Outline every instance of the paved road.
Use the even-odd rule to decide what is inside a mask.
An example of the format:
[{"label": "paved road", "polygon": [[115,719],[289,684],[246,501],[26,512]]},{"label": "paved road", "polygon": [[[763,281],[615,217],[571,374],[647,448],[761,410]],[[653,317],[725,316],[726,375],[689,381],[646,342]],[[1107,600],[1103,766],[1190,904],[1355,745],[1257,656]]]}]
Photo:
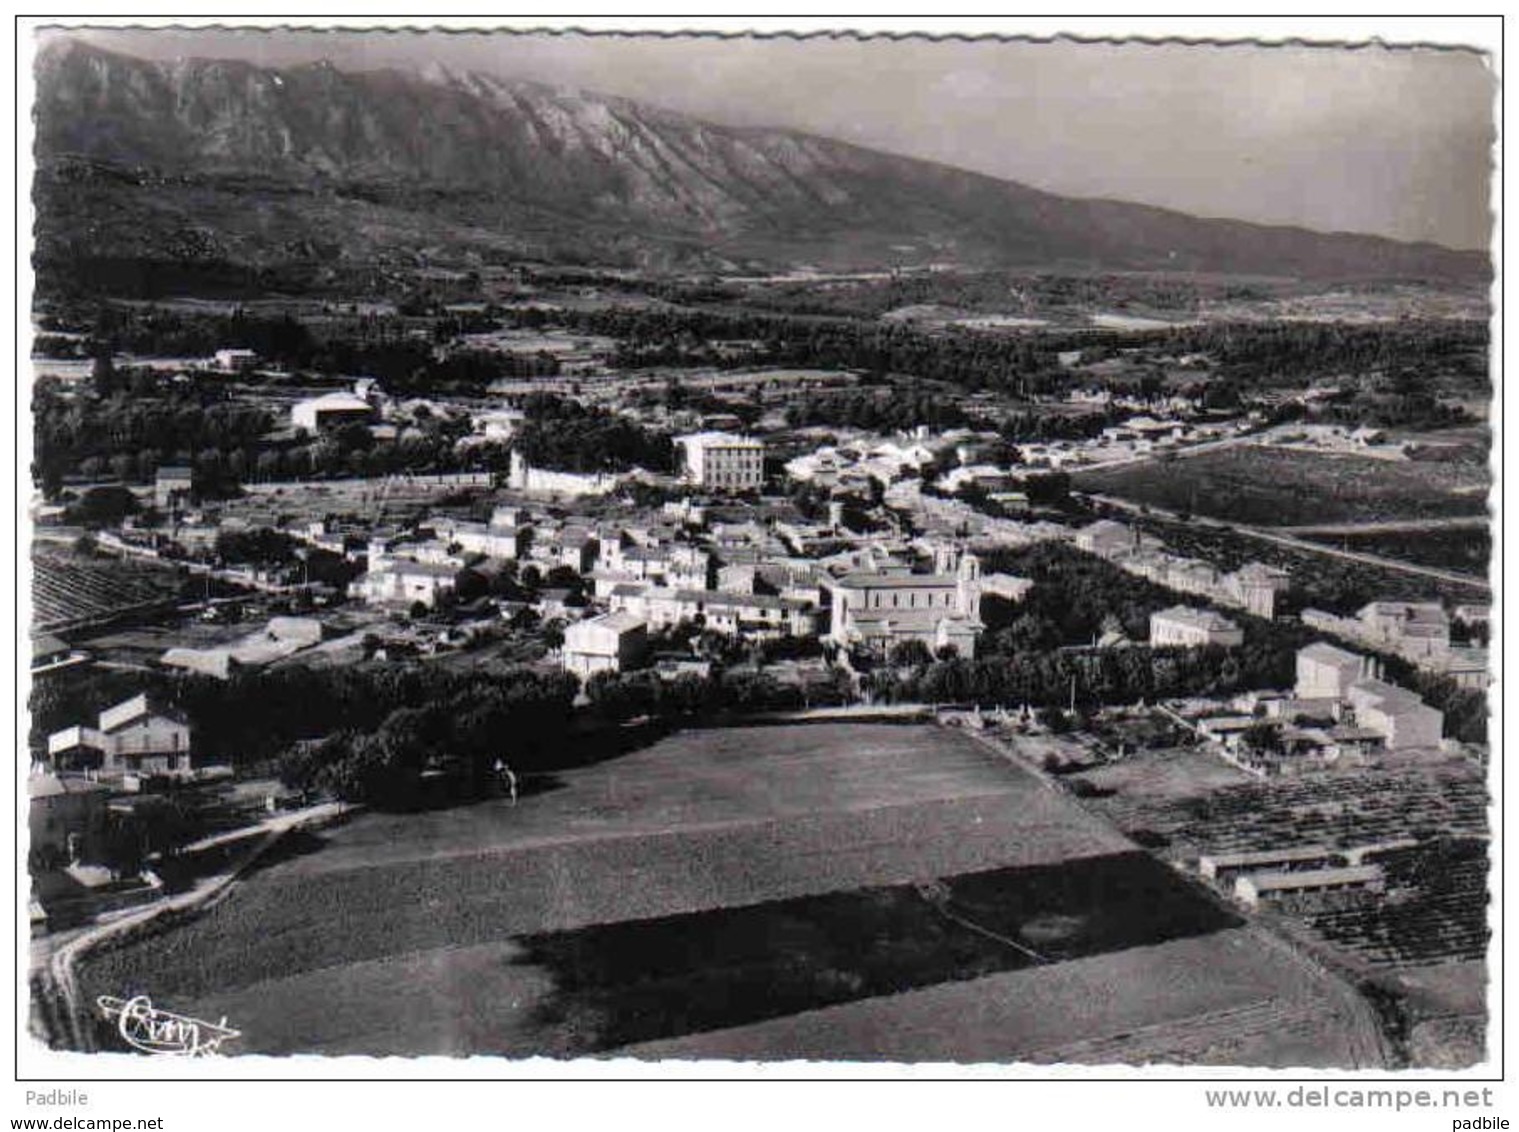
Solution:
[{"label": "paved road", "polygon": [[1111,496],[1087,493],[1088,499],[1134,514],[1145,514],[1179,524],[1228,530],[1250,538],[1273,543],[1304,552],[1358,562],[1387,570],[1425,577],[1472,588],[1483,593],[1490,593],[1490,585],[1486,580],[1458,572],[1429,567],[1309,541],[1275,530],[1247,526],[1201,516],[1182,517],[1175,513],[1151,506],[1146,506]]}]

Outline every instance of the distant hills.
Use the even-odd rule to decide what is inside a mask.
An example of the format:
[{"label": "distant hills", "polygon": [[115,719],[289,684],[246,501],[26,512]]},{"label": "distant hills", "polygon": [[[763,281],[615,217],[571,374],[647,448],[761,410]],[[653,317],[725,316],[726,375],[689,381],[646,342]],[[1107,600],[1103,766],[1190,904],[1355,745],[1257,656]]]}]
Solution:
[{"label": "distant hills", "polygon": [[362,277],[530,258],[663,269],[865,268],[933,262],[1049,269],[1198,271],[1324,279],[1479,280],[1489,271],[1485,255],[1378,238],[1199,218],[1148,206],[1062,197],[996,178],[787,130],[724,127],[622,99],[445,70],[345,72],[324,63],[277,69],[218,59],[153,62],[66,41],[44,51],[37,64],[37,263],[44,280],[110,282],[123,264],[145,265],[153,277],[320,287]]}]

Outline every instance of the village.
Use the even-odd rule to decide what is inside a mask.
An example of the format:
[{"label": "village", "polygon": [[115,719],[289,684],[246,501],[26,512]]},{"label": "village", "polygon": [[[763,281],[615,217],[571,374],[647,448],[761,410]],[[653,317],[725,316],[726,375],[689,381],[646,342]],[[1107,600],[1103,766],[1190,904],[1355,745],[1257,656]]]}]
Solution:
[{"label": "village", "polygon": [[[102,677],[119,696],[35,736],[29,792],[33,822],[34,932],[69,931],[148,907],[224,868],[228,846],[316,807],[364,803],[373,788],[290,771],[292,756],[203,743],[207,720],[176,680],[256,691],[261,675],[428,665],[435,671],[561,674],[571,681],[572,713],[627,728],[661,712],[727,712],[731,719],[915,711],[975,730],[1100,810],[1100,769],[1143,765],[1159,747],[1210,760],[1264,789],[1328,796],[1379,772],[1430,783],[1431,802],[1365,831],[1348,815],[1335,834],[1254,836],[1225,822],[1168,838],[1164,857],[1245,910],[1283,915],[1350,963],[1357,952],[1335,928],[1353,908],[1359,924],[1434,895],[1407,887],[1407,855],[1486,837],[1478,809],[1486,746],[1450,736],[1443,713],[1389,673],[1425,675],[1485,693],[1487,605],[1376,595],[1362,607],[1334,614],[1296,602],[1293,571],[1260,559],[1221,565],[1172,551],[1147,525],[1072,499],[1068,471],[1184,459],[1241,445],[1377,447],[1377,430],[1273,425],[1260,409],[1219,411],[1176,391],[1118,396],[1078,385],[1061,411],[1101,411],[1105,423],[1069,437],[1010,445],[996,427],[996,404],[966,400],[966,425],[888,430],[799,424],[784,411],[797,396],[857,387],[854,374],[744,369],[656,382],[619,373],[599,344],[540,331],[532,347],[556,350],[558,377],[514,379],[485,398],[392,397],[374,377],[299,396],[250,349],[221,349],[193,370],[195,381],[226,381],[274,417],[257,456],[228,491],[209,460],[153,466],[151,476],[70,486],[68,498],[36,502],[34,681],[67,705],[71,683]],[[663,467],[580,470],[534,462],[525,434],[545,412],[673,438]],[[370,472],[376,447],[444,437],[463,458],[453,470]],[[306,479],[247,474],[300,445],[315,446]],[[512,738],[497,736],[488,789],[517,791]],[[1430,962],[1476,955],[1482,933],[1449,926]],[[446,743],[416,756],[421,784],[459,774]],[[1084,637],[1044,611],[1112,600]],[[88,500],[111,500],[105,521],[78,522]],[[1467,895],[1448,910],[1461,923],[1482,912]],[[1123,576],[1137,597],[1103,599]],[[289,749],[308,752],[323,736],[302,733]],[[1447,803],[1463,816],[1430,828]]]}]

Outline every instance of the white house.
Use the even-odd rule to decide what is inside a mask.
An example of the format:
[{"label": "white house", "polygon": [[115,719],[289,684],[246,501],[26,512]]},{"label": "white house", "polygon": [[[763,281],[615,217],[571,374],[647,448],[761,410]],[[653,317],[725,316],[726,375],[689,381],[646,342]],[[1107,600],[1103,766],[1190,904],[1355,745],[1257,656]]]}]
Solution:
[{"label": "white house", "polygon": [[507,408],[487,411],[474,414],[470,419],[474,432],[488,441],[497,442],[509,441],[526,419],[526,414],[521,410]]},{"label": "white house", "polygon": [[256,367],[259,359],[257,353],[251,349],[237,348],[223,348],[215,351],[214,360],[216,369],[224,373],[240,373],[249,371]]},{"label": "white house", "polygon": [[621,672],[641,662],[647,646],[647,631],[642,619],[627,613],[612,613],[571,624],[566,627],[561,653],[563,668],[584,680],[601,671]]},{"label": "white house", "polygon": [[191,770],[191,732],[188,722],[178,712],[155,705],[145,692],[100,712],[96,727],[74,726],[52,734],[48,741],[49,760],[56,770],[94,771],[108,778],[125,774],[181,772]]},{"label": "white house", "polygon": [[1099,520],[1077,531],[1075,542],[1078,548],[1084,551],[1106,557],[1130,548],[1136,543],[1134,532],[1126,525],[1110,520]]},{"label": "white house", "polygon": [[1305,700],[1335,700],[1335,713],[1341,722],[1353,720],[1355,727],[1378,734],[1387,750],[1439,747],[1443,726],[1443,713],[1423,703],[1418,694],[1382,681],[1378,661],[1319,642],[1298,651],[1296,697]]},{"label": "white house", "polygon": [[1236,647],[1244,643],[1244,633],[1237,625],[1213,611],[1178,605],[1151,614],[1149,643],[1154,646],[1196,646],[1219,645],[1227,647]]},{"label": "white house", "polygon": [[1326,699],[1339,700],[1345,698],[1351,685],[1360,680],[1374,678],[1377,674],[1377,666],[1374,660],[1323,642],[1316,642],[1299,650],[1296,659],[1296,680],[1295,693],[1298,699]]},{"label": "white house", "polygon": [[454,566],[387,557],[378,567],[373,567],[350,585],[350,594],[370,604],[410,606],[418,602],[429,608],[433,607],[441,596],[455,588],[458,569]]},{"label": "white house", "polygon": [[1354,710],[1356,725],[1380,733],[1388,750],[1400,750],[1416,748],[1437,748],[1440,744],[1443,727],[1443,713],[1424,704],[1416,693],[1375,679],[1361,681],[1349,687],[1347,698]]},{"label": "white house", "polygon": [[1450,619],[1440,602],[1407,602],[1379,601],[1370,603],[1357,612],[1361,639],[1371,645],[1388,647],[1411,659],[1439,656],[1450,648]]}]

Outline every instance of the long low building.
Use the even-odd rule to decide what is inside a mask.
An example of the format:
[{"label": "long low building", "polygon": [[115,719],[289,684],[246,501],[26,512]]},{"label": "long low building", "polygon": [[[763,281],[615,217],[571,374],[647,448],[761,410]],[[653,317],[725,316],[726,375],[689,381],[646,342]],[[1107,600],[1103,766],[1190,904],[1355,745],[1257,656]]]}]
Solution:
[{"label": "long low building", "polygon": [[1383,891],[1384,877],[1381,867],[1373,865],[1347,866],[1348,867],[1253,873],[1240,876],[1235,881],[1234,892],[1237,899],[1251,909],[1295,898]]},{"label": "long low building", "polygon": [[1328,866],[1334,853],[1327,847],[1320,844],[1275,849],[1222,852],[1201,855],[1198,860],[1198,872],[1204,879],[1225,883],[1243,873],[1262,872],[1280,873]]}]

